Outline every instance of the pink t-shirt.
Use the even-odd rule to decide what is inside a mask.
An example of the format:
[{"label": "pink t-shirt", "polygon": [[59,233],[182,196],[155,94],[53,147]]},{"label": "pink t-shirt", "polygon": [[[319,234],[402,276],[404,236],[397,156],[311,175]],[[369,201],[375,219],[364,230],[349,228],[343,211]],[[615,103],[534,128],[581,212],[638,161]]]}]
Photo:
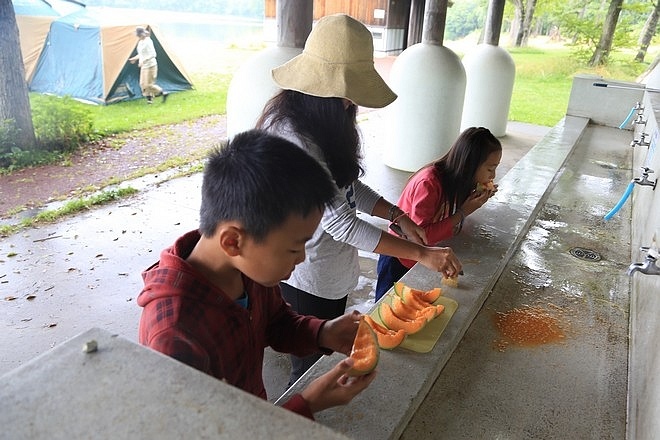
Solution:
[{"label": "pink t-shirt", "polygon": [[[397,204],[416,224],[424,229],[426,234],[429,245],[434,245],[441,241],[451,237],[453,233],[453,226],[451,221],[448,217],[452,214],[451,208],[447,206],[441,207],[440,202],[442,194],[442,184],[433,166],[428,166],[415,174],[407,183],[399,199]],[[410,268],[417,262],[413,260],[399,259],[405,267]]]}]

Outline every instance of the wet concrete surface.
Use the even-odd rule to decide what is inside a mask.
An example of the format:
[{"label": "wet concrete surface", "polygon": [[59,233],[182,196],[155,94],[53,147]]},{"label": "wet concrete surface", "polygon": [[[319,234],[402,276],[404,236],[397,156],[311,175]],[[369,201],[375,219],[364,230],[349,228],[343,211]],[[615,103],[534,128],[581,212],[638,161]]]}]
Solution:
[{"label": "wet concrete surface", "polygon": [[[630,259],[630,238],[629,205],[609,222],[602,218],[617,202],[631,175],[630,133],[615,129],[593,126],[588,128],[517,250],[509,261],[487,300],[403,434],[402,439],[438,438],[457,439],[493,438],[562,439],[571,438],[616,439],[625,438],[628,352],[629,278],[625,273]],[[585,249],[591,258],[581,259],[585,252],[570,252],[575,248]],[[517,323],[508,319],[516,314]]]}]

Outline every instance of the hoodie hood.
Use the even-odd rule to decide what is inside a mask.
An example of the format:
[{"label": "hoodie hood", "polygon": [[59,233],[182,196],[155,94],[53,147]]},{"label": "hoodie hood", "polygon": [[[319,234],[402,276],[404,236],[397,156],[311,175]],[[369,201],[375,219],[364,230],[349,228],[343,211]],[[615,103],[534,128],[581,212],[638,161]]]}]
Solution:
[{"label": "hoodie hood", "polygon": [[160,255],[160,260],[142,273],[144,286],[137,299],[137,304],[142,307],[147,306],[150,302],[158,299],[184,296],[195,301],[211,304],[217,306],[223,302],[234,303],[221,291],[207,281],[205,277],[189,264],[186,260],[201,237],[200,232],[196,230],[188,233],[178,239],[174,245],[163,250]]}]

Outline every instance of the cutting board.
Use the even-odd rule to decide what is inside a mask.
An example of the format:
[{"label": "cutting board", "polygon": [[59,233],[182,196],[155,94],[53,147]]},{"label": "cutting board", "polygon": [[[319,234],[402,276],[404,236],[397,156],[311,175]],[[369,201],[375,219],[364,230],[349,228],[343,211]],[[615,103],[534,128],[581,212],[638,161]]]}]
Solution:
[{"label": "cutting board", "polygon": [[[399,347],[421,353],[426,353],[432,350],[444,331],[454,313],[458,309],[458,304],[455,300],[441,296],[432,304],[437,305],[441,304],[445,307],[442,314],[426,324],[424,328],[415,334],[407,335]],[[384,325],[379,316],[377,306],[368,314],[379,324]],[[391,304],[392,298],[395,293],[391,289],[380,301]]]}]

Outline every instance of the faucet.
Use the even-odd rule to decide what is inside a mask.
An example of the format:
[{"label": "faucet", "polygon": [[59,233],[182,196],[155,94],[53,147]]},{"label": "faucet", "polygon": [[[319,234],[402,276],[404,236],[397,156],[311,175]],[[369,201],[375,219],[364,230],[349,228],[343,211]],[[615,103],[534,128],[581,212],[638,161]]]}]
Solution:
[{"label": "faucet", "polygon": [[641,146],[649,146],[651,142],[646,141],[646,136],[649,134],[642,132],[639,139],[635,139],[631,142],[630,146],[632,147]]},{"label": "faucet", "polygon": [[634,124],[646,124],[646,120],[644,120],[643,115],[644,114],[638,113],[637,119],[634,122]]},{"label": "faucet", "polygon": [[639,272],[646,275],[660,275],[660,267],[656,263],[657,257],[650,251],[649,247],[642,247],[639,249],[648,253],[643,263],[632,263],[629,267],[627,273],[631,277],[635,272]]},{"label": "faucet", "polygon": [[644,186],[652,186],[653,190],[655,189],[657,183],[657,179],[656,179],[652,181],[648,179],[649,174],[655,172],[647,167],[641,167],[643,171],[642,176],[641,178],[638,177],[633,179],[633,182]]}]

